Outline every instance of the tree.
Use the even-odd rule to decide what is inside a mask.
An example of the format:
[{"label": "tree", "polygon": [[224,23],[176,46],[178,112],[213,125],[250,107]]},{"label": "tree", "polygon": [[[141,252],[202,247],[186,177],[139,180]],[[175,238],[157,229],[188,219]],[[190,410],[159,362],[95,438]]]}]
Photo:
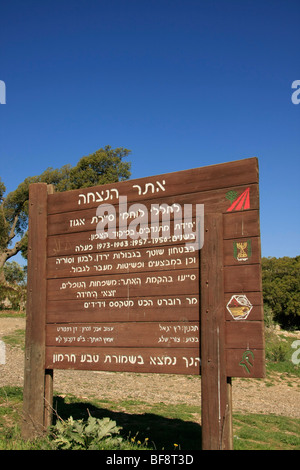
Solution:
[{"label": "tree", "polygon": [[274,314],[274,319],[283,327],[287,328],[300,327],[300,255],[294,258],[286,257],[278,258],[272,257],[266,258],[262,258],[262,278],[264,303],[270,307]]},{"label": "tree", "polygon": [[[20,251],[26,259],[27,246],[28,207],[29,189],[30,183],[43,182],[54,185],[55,190],[59,192],[126,180],[130,177],[130,162],[122,161],[130,154],[130,150],[123,148],[112,149],[109,145],[100,149],[91,155],[82,157],[79,161],[76,166],[66,165],[59,169],[47,168],[41,175],[26,178],[16,189],[4,197],[5,191],[5,184],[0,180],[0,282],[5,282],[5,276],[3,268],[8,259],[14,256]],[[18,241],[13,244],[14,237],[18,237]]]},{"label": "tree", "polygon": [[13,262],[7,262],[4,267],[4,272],[6,281],[10,284],[19,285],[23,286],[26,285],[27,273],[27,268],[26,266],[22,266],[18,263],[15,261],[11,261]]},{"label": "tree", "polygon": [[5,263],[4,268],[3,267],[6,283],[0,283],[0,309],[9,308],[15,310],[19,310],[23,311],[25,309],[26,301],[26,292],[27,270],[27,266],[21,266],[15,261]]}]

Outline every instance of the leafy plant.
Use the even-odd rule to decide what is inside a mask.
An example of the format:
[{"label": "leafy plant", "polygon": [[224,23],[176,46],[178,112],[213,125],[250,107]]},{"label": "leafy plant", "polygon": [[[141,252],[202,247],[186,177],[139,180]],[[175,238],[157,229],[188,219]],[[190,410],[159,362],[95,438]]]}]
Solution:
[{"label": "leafy plant", "polygon": [[69,417],[66,421],[60,419],[52,428],[53,438],[53,443],[57,449],[66,450],[95,450],[101,448],[101,446],[108,441],[115,446],[117,446],[123,441],[122,437],[118,437],[121,427],[116,426],[116,422],[108,418],[99,419],[91,416],[90,415],[86,423],[82,419],[74,420],[73,417]]}]

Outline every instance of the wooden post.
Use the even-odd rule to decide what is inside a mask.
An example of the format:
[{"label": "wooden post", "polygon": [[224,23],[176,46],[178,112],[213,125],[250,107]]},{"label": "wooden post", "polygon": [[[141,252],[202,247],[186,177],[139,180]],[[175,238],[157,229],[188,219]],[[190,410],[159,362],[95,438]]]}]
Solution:
[{"label": "wooden post", "polygon": [[231,407],[228,398],[228,387],[226,374],[225,347],[224,287],[223,258],[223,227],[222,214],[209,214],[205,216],[205,235],[203,248],[200,253],[201,260],[201,386],[202,430],[202,450],[219,450],[233,448],[230,439]]},{"label": "wooden post", "polygon": [[42,433],[45,429],[45,422],[49,423],[49,418],[45,412],[45,399],[47,394],[47,400],[51,405],[52,377],[51,371],[45,372],[45,334],[46,312],[46,278],[47,234],[47,195],[53,191],[52,186],[42,183],[31,184],[29,191],[29,226],[28,249],[28,274],[27,297],[26,328],[23,405],[23,419],[22,434],[25,439],[30,439]]},{"label": "wooden post", "polygon": [[44,428],[46,429],[50,427],[52,423],[53,411],[53,369],[46,369],[45,372],[45,390],[44,397],[45,401],[44,406]]},{"label": "wooden post", "polygon": [[233,438],[232,417],[232,381],[231,377],[227,377],[227,399],[225,413],[224,429],[223,438],[224,448],[228,450],[233,450]]}]

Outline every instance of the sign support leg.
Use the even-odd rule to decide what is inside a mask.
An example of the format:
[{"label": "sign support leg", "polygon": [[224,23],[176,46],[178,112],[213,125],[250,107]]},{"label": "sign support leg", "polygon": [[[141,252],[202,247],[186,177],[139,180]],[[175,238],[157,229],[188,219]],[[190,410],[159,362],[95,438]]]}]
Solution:
[{"label": "sign support leg", "polygon": [[51,402],[52,379],[50,380],[51,373],[45,371],[45,334],[46,312],[46,288],[47,224],[47,194],[53,192],[53,187],[43,183],[30,184],[29,193],[29,228],[28,251],[28,274],[27,297],[26,326],[25,361],[24,370],[23,415],[22,435],[24,439],[31,439],[45,431],[45,424],[49,424],[49,419],[45,419],[45,401]]},{"label": "sign support leg", "polygon": [[45,372],[45,392],[44,397],[45,395],[44,416],[44,426],[46,429],[52,425],[53,407],[53,369],[46,369]]},{"label": "sign support leg", "polygon": [[225,341],[224,294],[223,249],[223,225],[222,214],[207,214],[205,218],[205,230],[204,245],[200,252],[201,262],[201,273],[200,277],[201,287],[201,398],[202,420],[202,450],[219,450],[232,448],[230,434],[232,409],[228,395],[230,388],[230,381],[228,385],[226,374]]}]

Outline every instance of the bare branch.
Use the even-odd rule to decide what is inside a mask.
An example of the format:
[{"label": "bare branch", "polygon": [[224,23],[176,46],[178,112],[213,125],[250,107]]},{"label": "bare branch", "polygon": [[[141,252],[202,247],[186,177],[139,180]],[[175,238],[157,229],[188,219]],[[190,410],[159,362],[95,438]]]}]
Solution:
[{"label": "bare branch", "polygon": [[6,260],[7,260],[13,256],[15,256],[22,248],[23,239],[26,234],[22,237],[23,238],[14,244],[16,245],[12,248],[8,248],[5,250],[6,256]]},{"label": "bare branch", "polygon": [[16,215],[15,217],[9,233],[8,238],[8,243],[14,238],[16,234],[15,231],[16,225],[19,219],[19,215]]}]

